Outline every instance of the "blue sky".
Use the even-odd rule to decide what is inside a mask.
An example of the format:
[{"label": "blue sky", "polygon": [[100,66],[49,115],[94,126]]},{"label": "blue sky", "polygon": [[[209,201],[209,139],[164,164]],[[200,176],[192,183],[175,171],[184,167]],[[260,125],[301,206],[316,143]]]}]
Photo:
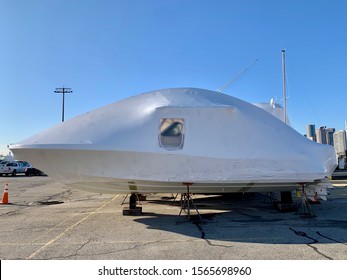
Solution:
[{"label": "blue sky", "polygon": [[55,88],[64,86],[73,88],[73,93],[66,96],[65,113],[66,120],[75,116],[129,96],[161,88],[176,87],[196,87],[214,90],[236,76],[256,59],[261,58],[242,78],[225,89],[225,93],[250,102],[267,102],[273,97],[282,102],[281,50],[286,49],[288,113],[294,128],[301,133],[305,133],[305,124],[312,123],[321,126],[334,127],[338,130],[343,129],[346,116],[347,66],[347,1],[341,0],[316,1],[302,0],[103,0],[0,0],[0,101],[1,117],[0,152],[6,152],[7,144],[17,142],[61,121],[61,95],[54,94]]}]

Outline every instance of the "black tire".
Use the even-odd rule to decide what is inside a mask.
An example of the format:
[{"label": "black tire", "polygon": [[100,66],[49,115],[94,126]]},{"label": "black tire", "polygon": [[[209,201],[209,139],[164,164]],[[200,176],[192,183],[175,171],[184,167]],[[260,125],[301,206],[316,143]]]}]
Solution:
[{"label": "black tire", "polygon": [[17,172],[16,174],[16,170],[13,170],[12,175],[13,177],[16,176]]}]

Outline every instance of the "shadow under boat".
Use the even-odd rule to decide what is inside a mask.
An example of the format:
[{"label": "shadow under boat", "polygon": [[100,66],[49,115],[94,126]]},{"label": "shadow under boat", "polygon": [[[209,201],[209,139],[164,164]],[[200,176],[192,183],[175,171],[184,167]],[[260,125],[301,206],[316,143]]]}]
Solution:
[{"label": "shadow under boat", "polygon": [[[289,244],[338,243],[347,246],[347,218],[343,214],[347,209],[346,199],[336,198],[312,206],[318,216],[311,219],[302,219],[294,212],[279,213],[267,200],[266,194],[258,193],[248,193],[242,194],[237,193],[220,195],[206,196],[199,195],[193,198],[202,219],[202,223],[196,212],[192,209],[190,220],[178,215],[180,210],[180,199],[173,201],[175,195],[167,196],[154,196],[147,199],[146,204],[158,204],[177,208],[177,214],[159,214],[144,211],[141,217],[134,218],[135,222],[146,225],[148,229],[170,232],[194,238],[203,239],[209,242],[231,242],[278,244]],[[295,203],[299,204],[301,200],[295,199]],[[343,191],[347,194],[347,188]]]}]

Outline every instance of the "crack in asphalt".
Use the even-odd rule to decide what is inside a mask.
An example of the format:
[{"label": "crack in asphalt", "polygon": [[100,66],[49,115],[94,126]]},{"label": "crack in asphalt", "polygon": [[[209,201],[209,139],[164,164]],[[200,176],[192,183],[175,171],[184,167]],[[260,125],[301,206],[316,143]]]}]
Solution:
[{"label": "crack in asphalt", "polygon": [[79,256],[79,251],[87,245],[90,244],[93,238],[92,237],[90,238],[85,242],[83,244],[82,243],[80,247],[75,250],[75,253],[68,256],[65,256],[65,258],[68,257],[73,257],[77,258],[75,257]]},{"label": "crack in asphalt", "polygon": [[198,222],[194,222],[194,223],[200,232],[201,234],[200,238],[206,241],[206,242],[209,246],[218,247],[227,248],[231,248],[235,246],[231,246],[223,245],[213,244],[210,240],[206,238],[206,234],[202,227]]},{"label": "crack in asphalt", "polygon": [[144,247],[149,245],[158,243],[162,242],[162,240],[158,240],[141,244],[137,244],[131,247],[129,247],[122,249],[106,252],[101,253],[85,254],[78,254],[78,250],[79,251],[88,244],[92,242],[91,240],[92,238],[86,242],[84,243],[77,249],[76,250],[74,254],[63,256],[58,257],[58,256],[50,258],[48,259],[57,259],[62,258],[64,259],[73,257],[77,258],[78,257],[90,257],[101,256],[118,253],[127,251],[131,250],[135,250],[139,248]]},{"label": "crack in asphalt", "polygon": [[34,259],[37,254],[41,253],[41,251],[43,251],[49,246],[54,243],[61,238],[66,235],[72,230],[83,222],[88,219],[106,206],[110,203],[114,201],[118,196],[118,194],[115,196],[110,200],[100,206],[92,212],[87,215],[74,224],[65,229],[65,230],[56,236],[41,247],[29,256],[27,259]]},{"label": "crack in asphalt", "polygon": [[93,238],[88,238],[90,239],[86,241],[88,242],[83,243],[80,247],[76,249],[75,255],[78,255],[78,252],[83,248],[90,243],[91,243],[91,242]]}]

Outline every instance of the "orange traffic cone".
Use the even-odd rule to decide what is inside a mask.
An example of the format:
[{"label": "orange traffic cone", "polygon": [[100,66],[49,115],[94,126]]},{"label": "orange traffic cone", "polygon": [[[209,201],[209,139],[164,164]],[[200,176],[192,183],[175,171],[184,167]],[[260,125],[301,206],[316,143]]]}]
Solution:
[{"label": "orange traffic cone", "polygon": [[1,204],[8,204],[8,184],[6,183],[4,190],[3,196],[2,197]]}]

